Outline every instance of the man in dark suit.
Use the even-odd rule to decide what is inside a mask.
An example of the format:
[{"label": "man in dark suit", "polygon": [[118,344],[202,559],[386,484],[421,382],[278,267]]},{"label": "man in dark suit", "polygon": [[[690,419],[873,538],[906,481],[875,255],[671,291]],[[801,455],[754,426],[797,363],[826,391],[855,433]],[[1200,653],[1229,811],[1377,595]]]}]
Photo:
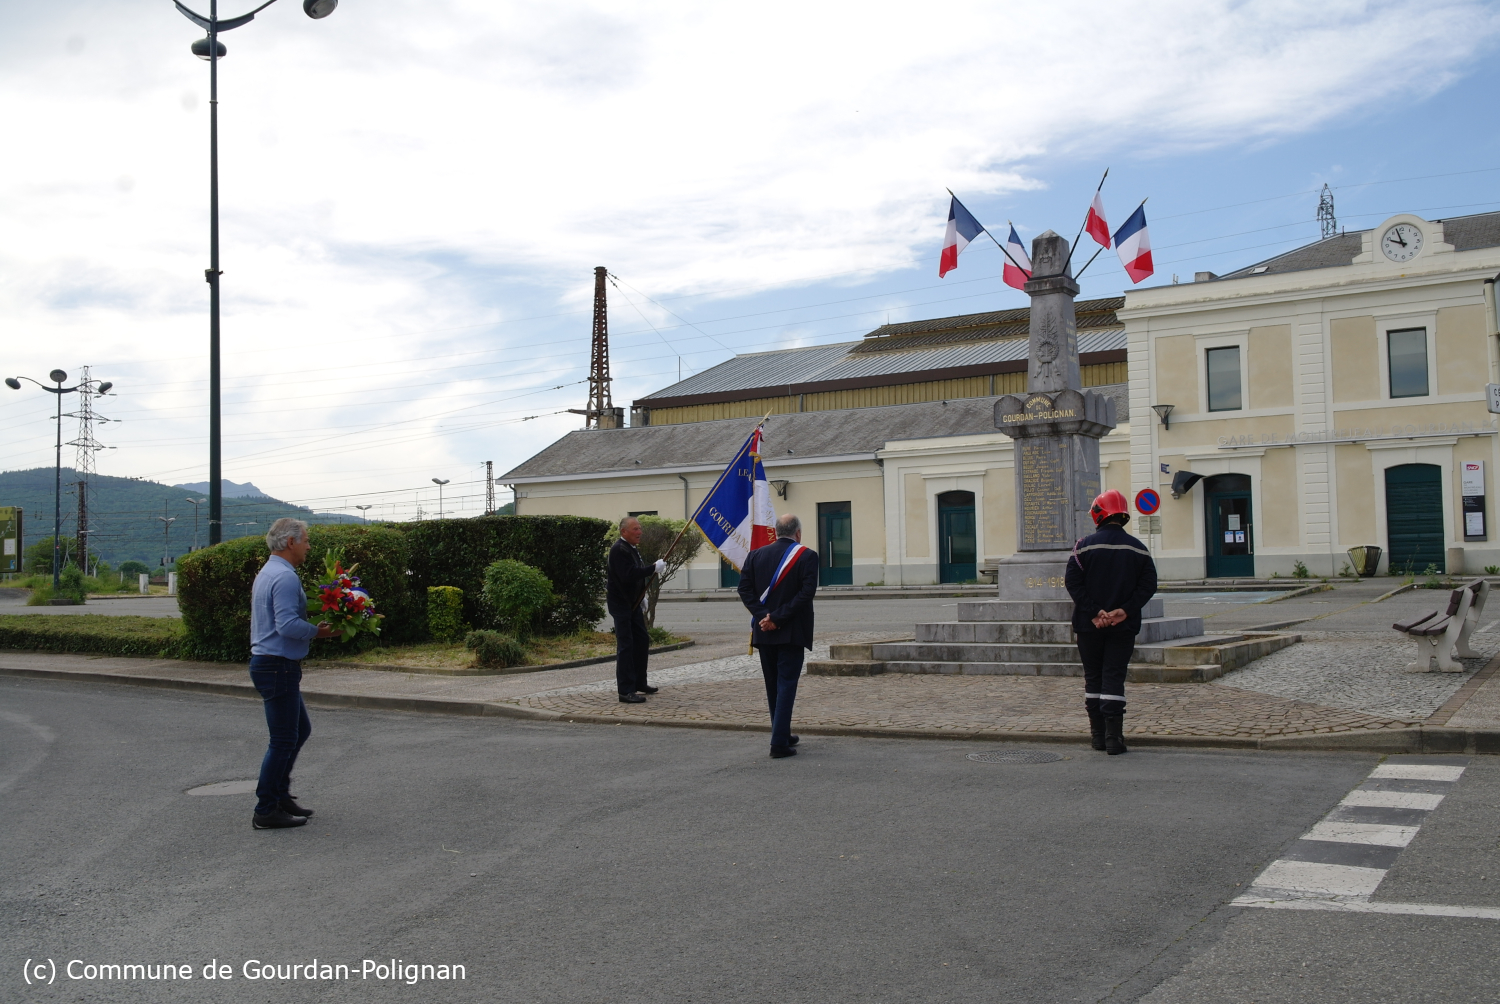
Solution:
[{"label": "man in dark suit", "polygon": [[745,561],[739,585],[739,597],[752,615],[752,643],[759,651],[772,723],[770,754],[775,759],[795,755],[799,738],[790,732],[793,706],[804,660],[804,650],[811,650],[814,630],[813,599],[819,579],[819,558],[816,552],[801,545],[801,524],[797,516],[788,513],[776,519],[776,542],[751,551]]},{"label": "man in dark suit", "polygon": [[653,565],[645,562],[637,547],[643,533],[641,523],[634,517],[627,517],[619,524],[619,536],[610,549],[607,565],[607,608],[613,620],[617,643],[617,685],[619,700],[624,703],[644,703],[646,694],[654,694],[659,689],[647,685],[647,668],[650,640],[644,617],[645,590],[651,576],[661,574],[666,568],[665,561],[659,560]]}]

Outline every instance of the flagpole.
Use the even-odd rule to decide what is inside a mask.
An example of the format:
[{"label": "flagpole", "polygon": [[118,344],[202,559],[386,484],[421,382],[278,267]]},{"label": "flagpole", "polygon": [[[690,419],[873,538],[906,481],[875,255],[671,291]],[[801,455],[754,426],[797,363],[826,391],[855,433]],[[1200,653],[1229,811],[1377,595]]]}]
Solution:
[{"label": "flagpole", "polygon": [[[1075,236],[1074,242],[1070,247],[1070,253],[1069,264],[1071,264],[1072,259],[1083,230],[1087,223],[1088,213],[1086,212],[1085,216],[1085,220],[1083,224],[1082,223],[1078,232]],[[1101,180],[1096,188],[1096,195],[1102,190],[1102,186],[1107,177],[1110,168],[1106,168],[1106,170],[1101,178]],[[1085,269],[1087,266],[1085,264]],[[1097,251],[1096,254],[1097,257]]]}]

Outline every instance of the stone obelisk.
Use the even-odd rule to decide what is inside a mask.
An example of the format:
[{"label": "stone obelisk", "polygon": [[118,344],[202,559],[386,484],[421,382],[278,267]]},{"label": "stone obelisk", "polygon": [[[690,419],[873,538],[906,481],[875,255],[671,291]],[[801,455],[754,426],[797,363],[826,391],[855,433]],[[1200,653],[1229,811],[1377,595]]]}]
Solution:
[{"label": "stone obelisk", "polygon": [[1003,600],[1068,600],[1063,578],[1074,541],[1095,530],[1088,510],[1100,490],[1099,440],[1116,426],[1114,401],[1103,395],[1082,390],[1074,300],[1080,289],[1071,276],[1069,243],[1050,230],[1033,239],[1033,275],[1024,288],[1031,298],[1027,394],[1002,396],[995,408],[995,426],[1014,440],[1017,552],[998,564],[999,598]]}]

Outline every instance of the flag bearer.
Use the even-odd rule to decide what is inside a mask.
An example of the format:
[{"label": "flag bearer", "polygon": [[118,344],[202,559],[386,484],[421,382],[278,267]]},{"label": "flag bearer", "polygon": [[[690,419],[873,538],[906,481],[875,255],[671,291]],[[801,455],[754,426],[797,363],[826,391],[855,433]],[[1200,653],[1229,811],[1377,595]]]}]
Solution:
[{"label": "flag bearer", "polygon": [[1090,723],[1093,748],[1114,755],[1128,752],[1123,740],[1124,688],[1128,665],[1142,621],[1142,609],[1157,591],[1157,572],[1146,545],[1122,529],[1130,517],[1124,495],[1111,489],[1094,499],[1090,512],[1098,531],[1077,541],[1067,564],[1065,584],[1074,601],[1073,625],[1085,674],[1085,705]]}]

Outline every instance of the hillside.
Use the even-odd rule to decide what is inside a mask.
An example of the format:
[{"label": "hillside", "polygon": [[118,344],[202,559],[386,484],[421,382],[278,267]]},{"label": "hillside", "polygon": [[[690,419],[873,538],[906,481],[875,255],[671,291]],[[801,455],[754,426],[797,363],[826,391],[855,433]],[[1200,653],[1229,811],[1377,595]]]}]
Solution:
[{"label": "hillside", "polygon": [[[183,488],[148,481],[95,475],[90,482],[90,550],[117,567],[121,561],[135,559],[156,567],[163,557],[163,516],[173,517],[166,552],[173,557],[188,552],[194,540],[194,507],[186,500],[192,493]],[[54,505],[54,469],[50,467],[0,473],[0,506],[24,507],[26,542],[34,542],[52,534]],[[355,522],[354,517],[331,513],[319,513],[264,496],[257,498],[228,498],[224,499],[224,538],[263,534],[274,520],[286,515],[311,522]],[[63,468],[62,531],[65,538],[75,535],[77,514],[76,471]],[[207,506],[204,502],[198,525],[198,543],[207,544]]]}]

